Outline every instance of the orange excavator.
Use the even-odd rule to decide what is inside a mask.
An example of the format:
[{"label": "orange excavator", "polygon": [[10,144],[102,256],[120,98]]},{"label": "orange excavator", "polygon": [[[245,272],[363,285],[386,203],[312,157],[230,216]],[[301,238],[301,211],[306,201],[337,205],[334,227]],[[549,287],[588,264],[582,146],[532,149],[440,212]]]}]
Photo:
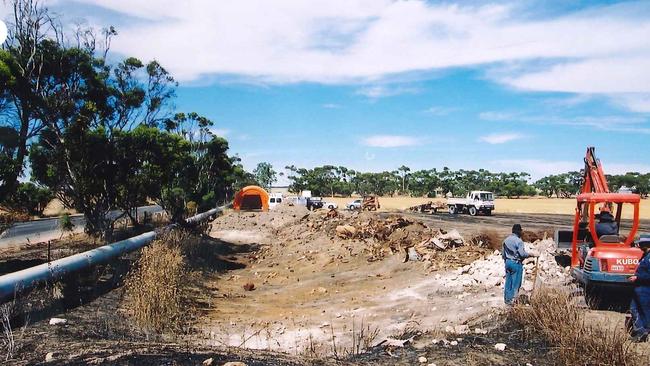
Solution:
[{"label": "orange excavator", "polygon": [[[611,291],[605,292],[604,289],[618,289],[624,292],[632,289],[628,278],[634,274],[643,252],[633,244],[639,225],[639,215],[640,195],[628,193],[611,193],[600,160],[595,157],[595,147],[588,147],[584,161],[585,162],[582,190],[577,196],[577,203],[572,231],[558,231],[556,237],[558,244],[570,237],[571,243],[571,275],[585,288],[585,294],[592,304],[597,304],[604,300],[603,296],[616,293]],[[610,212],[614,219],[615,234],[599,235],[597,219],[601,220],[601,214],[597,214],[597,210]],[[633,212],[631,228],[625,237],[619,232],[620,228],[623,209],[631,207]]]}]

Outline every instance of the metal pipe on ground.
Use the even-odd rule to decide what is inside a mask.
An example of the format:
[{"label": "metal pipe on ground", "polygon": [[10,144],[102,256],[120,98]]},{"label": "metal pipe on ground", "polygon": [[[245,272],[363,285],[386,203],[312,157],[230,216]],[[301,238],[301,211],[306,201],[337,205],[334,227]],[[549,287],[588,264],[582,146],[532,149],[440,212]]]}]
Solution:
[{"label": "metal pipe on ground", "polygon": [[[122,255],[144,247],[155,239],[157,235],[157,231],[151,231],[131,238],[106,245],[87,251],[19,271],[0,276],[0,304],[11,300],[20,295],[20,293],[34,288],[40,284],[59,280],[68,275],[101,264],[107,263]],[[191,217],[186,220],[187,223],[197,223],[221,212],[225,206],[222,206]]]}]

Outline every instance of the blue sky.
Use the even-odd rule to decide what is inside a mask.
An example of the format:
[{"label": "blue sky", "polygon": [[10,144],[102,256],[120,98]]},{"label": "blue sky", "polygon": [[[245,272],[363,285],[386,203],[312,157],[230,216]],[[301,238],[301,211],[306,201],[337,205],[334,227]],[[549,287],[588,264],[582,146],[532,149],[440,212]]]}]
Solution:
[{"label": "blue sky", "polygon": [[579,169],[586,146],[595,145],[607,172],[650,171],[648,144],[650,134],[650,2],[575,1],[455,2],[362,0],[298,1],[189,1],[61,0],[49,3],[68,22],[83,20],[96,28],[115,24],[119,33],[112,44],[113,53],[158,60],[175,75],[180,83],[176,105],[179,111],[195,111],[216,121],[215,132],[226,137],[248,170],[261,161],[271,162],[277,169],[291,164],[303,167],[332,164],[370,171],[392,170],[404,164],[414,169],[451,167],[469,169],[485,168],[495,171],[529,171],[535,179],[547,174]]}]

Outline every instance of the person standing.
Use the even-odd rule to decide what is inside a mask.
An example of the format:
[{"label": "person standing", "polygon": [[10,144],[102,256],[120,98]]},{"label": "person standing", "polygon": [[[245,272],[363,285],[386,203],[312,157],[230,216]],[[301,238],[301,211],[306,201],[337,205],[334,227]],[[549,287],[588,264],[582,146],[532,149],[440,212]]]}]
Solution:
[{"label": "person standing", "polygon": [[504,261],[506,277],[504,291],[504,300],[506,304],[511,305],[514,303],[522,283],[523,273],[523,260],[534,255],[534,253],[530,253],[525,250],[524,242],[521,238],[522,232],[522,228],[520,224],[515,224],[512,228],[512,234],[505,239],[503,243],[502,253],[502,257]]},{"label": "person standing", "polygon": [[630,307],[630,312],[632,316],[632,336],[637,341],[646,341],[650,332],[650,240],[650,235],[641,235],[638,244],[639,248],[643,251],[643,255],[641,259],[634,275],[628,279],[634,284],[634,291]]}]

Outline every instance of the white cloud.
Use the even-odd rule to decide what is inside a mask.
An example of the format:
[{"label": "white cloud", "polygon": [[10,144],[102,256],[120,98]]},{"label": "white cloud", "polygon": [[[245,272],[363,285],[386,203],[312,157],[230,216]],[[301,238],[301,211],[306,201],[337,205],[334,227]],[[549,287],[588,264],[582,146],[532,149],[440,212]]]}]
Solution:
[{"label": "white cloud", "polygon": [[509,112],[487,111],[479,113],[479,118],[483,120],[492,121],[502,121],[511,120],[515,118],[516,114]]},{"label": "white cloud", "polygon": [[[523,90],[612,95],[623,93],[650,93],[650,5],[646,2],[633,2],[607,6],[595,5],[585,10],[549,17],[535,17],[522,5],[478,5],[381,0],[341,0],[319,1],[283,0],[272,2],[261,0],[223,1],[201,0],[175,1],[77,0],[110,9],[127,16],[143,18],[142,22],[132,21],[120,29],[112,47],[116,51],[148,60],[157,59],[181,81],[198,81],[208,74],[267,83],[317,82],[322,83],[375,83],[384,78],[448,68],[487,65],[491,67],[515,66],[495,75],[497,81]],[[386,95],[381,87],[372,87],[364,93],[374,98]],[[110,23],[109,19],[94,21],[99,22]]]},{"label": "white cloud", "polygon": [[615,94],[620,93],[650,93],[650,73],[640,71],[650,69],[650,50],[645,50],[643,55],[631,56],[627,54],[622,56],[583,60],[555,65],[538,72],[527,73],[517,76],[504,78],[501,81],[517,88],[535,91],[547,91],[581,93]]},{"label": "white cloud", "polygon": [[371,99],[375,99],[393,96],[404,94],[415,94],[419,92],[419,89],[412,87],[403,86],[385,85],[375,85],[373,86],[363,87],[356,91],[356,94],[364,96]]},{"label": "white cloud", "polygon": [[624,94],[618,95],[613,98],[614,103],[622,106],[632,111],[642,113],[650,113],[650,93],[632,93],[628,94]]},{"label": "white cloud", "polygon": [[209,129],[214,135],[218,136],[223,137],[229,134],[230,132],[230,130],[221,128],[214,128],[214,127]]},{"label": "white cloud", "polygon": [[420,138],[411,136],[391,135],[375,135],[367,137],[362,140],[362,144],[371,147],[390,148],[410,146],[420,145],[424,141]]},{"label": "white cloud", "polygon": [[340,109],[342,106],[338,104],[332,103],[327,103],[322,105],[322,107],[326,109]]},{"label": "white cloud", "polygon": [[573,107],[590,101],[594,99],[594,95],[590,94],[577,94],[566,97],[549,98],[545,100],[545,104],[555,107]]},{"label": "white cloud", "polygon": [[607,174],[624,174],[630,172],[638,172],[643,174],[650,173],[650,165],[646,164],[622,163],[614,163],[610,164],[606,162],[603,162],[602,165]]},{"label": "white cloud", "polygon": [[488,121],[501,121],[530,123],[544,125],[564,125],[584,128],[588,127],[604,131],[632,133],[650,134],[650,125],[647,118],[636,115],[610,115],[588,116],[590,115],[568,117],[556,115],[529,115],[521,113],[507,111],[503,112],[491,111],[479,113],[479,118]]},{"label": "white cloud", "polygon": [[495,133],[487,135],[479,137],[479,141],[486,142],[490,144],[501,144],[520,139],[524,138],[525,136],[521,134],[517,133]]},{"label": "white cloud", "polygon": [[436,116],[444,116],[458,110],[458,108],[450,107],[437,106],[433,106],[424,111],[428,114]]}]

